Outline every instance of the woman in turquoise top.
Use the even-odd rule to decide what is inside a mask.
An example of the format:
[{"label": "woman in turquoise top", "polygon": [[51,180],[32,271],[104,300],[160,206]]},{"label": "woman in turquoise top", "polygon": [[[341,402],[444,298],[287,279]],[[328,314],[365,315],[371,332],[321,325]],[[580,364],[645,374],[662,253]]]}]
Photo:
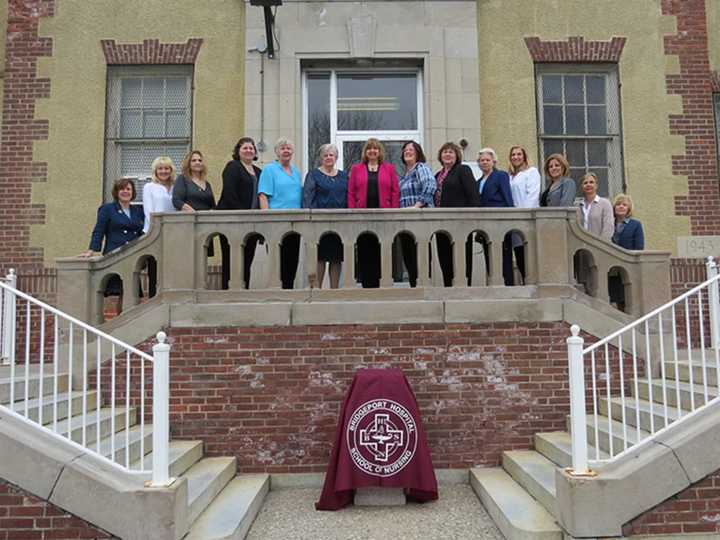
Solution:
[{"label": "woman in turquoise top", "polygon": [[[303,207],[313,209],[336,209],[347,208],[348,176],[345,171],[336,169],[336,163],[338,156],[338,149],[336,145],[330,143],[321,146],[318,153],[320,162],[319,167],[308,172],[303,189]],[[335,289],[339,287],[339,281],[343,256],[343,245],[337,234],[331,233],[325,233],[320,239],[318,247],[317,278],[318,287],[321,288],[325,273],[326,263],[329,267],[330,287]]]},{"label": "woman in turquoise top", "polygon": [[[258,196],[260,209],[301,209],[302,197],[302,182],[299,170],[291,163],[294,152],[294,145],[289,139],[282,137],[275,144],[276,161],[265,166],[262,170],[258,185]],[[283,240],[281,246],[281,280],[283,289],[293,289],[299,258],[300,236],[296,234],[287,234]]]}]

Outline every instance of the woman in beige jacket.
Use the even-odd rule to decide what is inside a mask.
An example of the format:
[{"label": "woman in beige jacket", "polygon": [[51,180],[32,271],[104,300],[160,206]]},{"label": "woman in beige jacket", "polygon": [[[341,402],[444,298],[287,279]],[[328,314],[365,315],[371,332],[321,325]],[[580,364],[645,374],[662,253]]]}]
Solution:
[{"label": "woman in beige jacket", "polygon": [[581,178],[581,186],[584,197],[580,203],[580,215],[581,225],[590,232],[601,237],[610,242],[614,233],[614,214],[612,205],[609,200],[599,197],[597,193],[598,189],[598,177],[593,173],[588,173]]}]

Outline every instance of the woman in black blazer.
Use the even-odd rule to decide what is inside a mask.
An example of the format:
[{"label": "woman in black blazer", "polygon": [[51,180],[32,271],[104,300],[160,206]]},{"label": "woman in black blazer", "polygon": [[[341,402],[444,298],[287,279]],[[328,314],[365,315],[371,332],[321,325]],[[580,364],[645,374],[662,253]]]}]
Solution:
[{"label": "woman in black blazer", "polygon": [[[257,152],[254,140],[249,137],[242,137],[234,147],[232,155],[233,159],[226,164],[222,174],[223,185],[221,195],[216,210],[253,210],[259,208],[257,187],[261,169],[252,163],[257,159]],[[244,274],[243,278],[245,289],[249,288],[250,276],[250,269],[255,253],[258,237],[254,235],[248,238],[244,247]],[[222,257],[222,289],[228,289],[230,272],[230,251],[229,244],[226,238],[221,235],[220,242]]]},{"label": "woman in black blazer", "polygon": [[[615,218],[615,229],[612,239],[613,243],[625,249],[632,250],[644,250],[644,234],[641,222],[635,219],[630,217],[632,215],[633,203],[631,197],[625,194],[618,194],[613,201],[613,206]],[[624,311],[626,302],[624,284],[622,280],[622,276],[618,273],[610,273],[608,277],[608,290],[611,304],[615,305],[619,309]]]},{"label": "woman in black blazer", "polygon": [[[442,145],[438,153],[438,159],[442,165],[442,169],[436,173],[437,190],[435,196],[435,206],[441,208],[480,207],[480,197],[472,169],[462,163],[462,150],[456,143],[448,142]],[[444,287],[452,286],[454,275],[451,244],[449,239],[445,234],[436,235],[438,258],[443,275]],[[470,239],[466,243],[466,276],[469,280],[471,273],[471,263],[472,243]]]}]

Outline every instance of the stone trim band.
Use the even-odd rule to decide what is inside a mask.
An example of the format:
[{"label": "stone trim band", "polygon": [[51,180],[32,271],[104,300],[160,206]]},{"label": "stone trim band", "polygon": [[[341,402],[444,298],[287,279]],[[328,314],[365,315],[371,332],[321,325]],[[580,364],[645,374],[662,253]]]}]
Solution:
[{"label": "stone trim band", "polygon": [[185,43],[162,43],[157,39],[147,39],[141,43],[117,44],[115,40],[101,40],[102,48],[108,65],[165,65],[194,64],[203,41],[201,38],[191,38]]},{"label": "stone trim band", "polygon": [[583,37],[574,36],[565,41],[543,41],[538,37],[525,37],[525,42],[534,62],[571,62],[576,63],[611,62],[618,63],[626,41],[625,37],[614,37],[609,41],[586,41]]}]

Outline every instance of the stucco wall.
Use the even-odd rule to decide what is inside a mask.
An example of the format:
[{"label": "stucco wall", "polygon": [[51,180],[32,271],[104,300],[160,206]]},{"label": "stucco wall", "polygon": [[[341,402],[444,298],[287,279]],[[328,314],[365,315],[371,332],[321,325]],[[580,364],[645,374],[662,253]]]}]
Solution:
[{"label": "stucco wall", "polygon": [[482,144],[493,146],[501,156],[501,165],[506,166],[508,148],[514,144],[524,144],[537,160],[537,126],[533,61],[522,38],[535,35],[544,40],[566,40],[571,36],[582,36],[587,40],[608,40],[615,36],[627,36],[627,41],[619,65],[621,92],[625,178],[629,192],[636,201],[636,213],[645,225],[647,246],[653,249],[674,250],[676,235],[689,234],[689,220],[675,216],[673,196],[687,192],[687,180],[682,177],[673,177],[671,171],[671,155],[684,152],[683,139],[669,135],[668,114],[682,111],[680,99],[666,94],[664,74],[678,70],[672,57],[667,61],[663,49],[663,35],[674,32],[674,18],[663,16],[656,0],[608,0],[601,2],[590,0],[529,2],[522,0],[479,0],[478,8]]},{"label": "stucco wall", "polygon": [[115,39],[119,43],[138,43],[151,38],[170,43],[184,43],[191,37],[204,38],[194,72],[193,146],[202,150],[209,166],[209,179],[218,193],[221,187],[220,174],[243,127],[243,83],[244,3],[236,0],[214,0],[210,2],[175,0],[170,10],[165,2],[101,0],[58,0],[54,17],[42,21],[39,34],[52,37],[54,45],[53,56],[39,62],[39,75],[51,78],[51,98],[38,101],[36,117],[50,119],[49,141],[35,144],[35,161],[48,161],[48,182],[33,185],[33,202],[47,205],[46,224],[34,226],[31,232],[31,245],[44,247],[45,264],[52,265],[56,257],[76,254],[86,249],[98,206],[102,201],[104,130],[107,67],[100,43],[100,39]]}]

